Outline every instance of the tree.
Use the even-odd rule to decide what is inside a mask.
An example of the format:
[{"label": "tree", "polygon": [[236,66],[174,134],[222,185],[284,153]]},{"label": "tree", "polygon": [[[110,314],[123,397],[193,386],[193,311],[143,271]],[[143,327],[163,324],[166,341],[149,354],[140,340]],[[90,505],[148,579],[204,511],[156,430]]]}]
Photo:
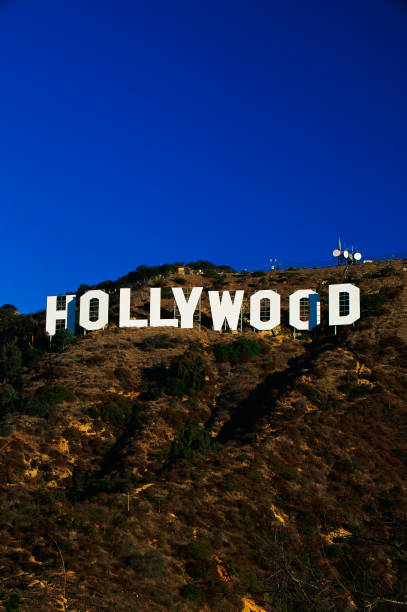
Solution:
[{"label": "tree", "polygon": [[58,352],[63,351],[65,347],[75,341],[75,337],[71,330],[67,328],[61,329],[57,331],[53,338],[52,343],[54,349]]},{"label": "tree", "polygon": [[6,408],[10,406],[16,398],[16,392],[12,386],[7,384],[2,390],[0,393],[0,408]]},{"label": "tree", "polygon": [[11,380],[15,378],[19,373],[22,367],[22,355],[20,349],[16,345],[12,344],[7,344],[2,346],[0,350],[0,381],[6,379]]}]

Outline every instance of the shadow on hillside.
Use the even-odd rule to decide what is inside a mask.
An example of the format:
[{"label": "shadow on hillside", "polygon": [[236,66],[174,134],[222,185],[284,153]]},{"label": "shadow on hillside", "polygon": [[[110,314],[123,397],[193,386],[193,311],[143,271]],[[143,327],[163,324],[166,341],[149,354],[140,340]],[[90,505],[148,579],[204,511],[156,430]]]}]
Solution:
[{"label": "shadow on hillside", "polygon": [[217,437],[217,441],[226,442],[233,439],[242,441],[251,434],[262,418],[273,414],[278,400],[288,387],[293,385],[304,369],[308,369],[320,354],[335,347],[337,342],[334,338],[321,344],[320,340],[315,341],[308,349],[304,355],[290,359],[288,366],[285,370],[276,372],[268,376],[265,381],[256,387],[252,393],[232,410],[231,419],[224,424]]},{"label": "shadow on hillside", "polygon": [[122,466],[122,453],[126,448],[128,441],[134,437],[142,428],[142,425],[139,419],[139,415],[137,412],[130,420],[124,431],[119,436],[113,445],[103,457],[101,465],[98,472],[101,476],[105,476],[115,470],[120,470]]}]

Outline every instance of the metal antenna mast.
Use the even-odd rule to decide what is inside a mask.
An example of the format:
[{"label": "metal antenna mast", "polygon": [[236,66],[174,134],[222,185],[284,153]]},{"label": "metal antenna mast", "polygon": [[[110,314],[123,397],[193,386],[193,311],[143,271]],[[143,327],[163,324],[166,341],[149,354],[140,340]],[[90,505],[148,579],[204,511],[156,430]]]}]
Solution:
[{"label": "metal antenna mast", "polygon": [[355,252],[353,245],[352,250],[342,249],[342,246],[340,238],[338,240],[338,248],[333,250],[333,256],[338,260],[338,265],[342,265],[343,261],[345,262],[346,268],[350,265],[352,265],[360,261],[362,257],[361,253],[357,251]]}]

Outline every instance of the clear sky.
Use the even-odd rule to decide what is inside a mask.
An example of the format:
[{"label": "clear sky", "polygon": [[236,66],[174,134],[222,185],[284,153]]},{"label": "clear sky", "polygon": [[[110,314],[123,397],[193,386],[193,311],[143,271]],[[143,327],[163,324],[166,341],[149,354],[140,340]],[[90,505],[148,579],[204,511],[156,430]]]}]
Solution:
[{"label": "clear sky", "polygon": [[248,269],[265,268],[271,256],[284,261],[328,259],[339,235],[365,253],[383,253],[407,250],[405,231],[407,219],[407,3],[385,0],[307,0],[185,1],[87,0],[0,0],[0,148],[1,266],[0,303],[14,303],[23,313],[44,308],[46,296],[120,276],[139,265],[202,259]]}]

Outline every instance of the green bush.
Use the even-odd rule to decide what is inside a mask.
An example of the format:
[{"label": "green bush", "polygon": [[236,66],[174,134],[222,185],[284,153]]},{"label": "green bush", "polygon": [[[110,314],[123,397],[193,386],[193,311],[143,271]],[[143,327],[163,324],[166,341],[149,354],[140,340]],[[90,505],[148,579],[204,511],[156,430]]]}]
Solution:
[{"label": "green bush", "polygon": [[375,271],[364,275],[365,278],[386,278],[386,276],[393,276],[397,271],[393,265],[392,264],[388,264],[382,268],[378,270],[377,267]]},{"label": "green bush", "polygon": [[118,426],[122,425],[126,422],[129,415],[131,411],[131,406],[127,402],[123,402],[119,400],[118,401],[110,403],[105,406],[101,407],[101,416],[103,420],[108,421]]},{"label": "green bush", "polygon": [[204,350],[204,346],[202,342],[198,340],[193,340],[195,341],[191,341],[189,345],[189,351],[194,352],[201,352]]},{"label": "green bush", "polygon": [[166,467],[171,467],[178,461],[192,458],[195,456],[212,452],[217,448],[216,444],[208,431],[196,424],[192,424],[183,428],[179,434],[171,443],[167,455],[165,463]]},{"label": "green bush", "polygon": [[185,395],[190,395],[201,391],[206,387],[207,363],[197,354],[193,353],[190,355],[185,355],[175,358],[168,369],[162,366],[150,369],[147,373],[147,387],[144,395],[145,399],[158,399],[163,393],[177,397],[181,397]]},{"label": "green bush", "polygon": [[5,304],[0,307],[0,319],[4,319],[11,318],[18,314],[17,309],[15,305],[7,304]]},{"label": "green bush", "polygon": [[151,550],[144,553],[135,552],[128,556],[126,560],[127,564],[137,573],[152,577],[162,577],[165,573],[167,565],[167,560],[161,553],[155,550]]},{"label": "green bush", "polygon": [[387,264],[389,265],[384,266],[378,273],[380,277],[385,277],[394,275],[396,272],[396,270],[392,264]]},{"label": "green bush", "polygon": [[75,341],[75,337],[71,330],[67,328],[63,329],[59,329],[55,334],[52,339],[52,345],[53,349],[57,352],[62,352],[66,346],[74,342]]},{"label": "green bush", "polygon": [[172,264],[164,264],[160,266],[150,266],[142,265],[138,266],[136,270],[130,272],[125,276],[119,279],[121,286],[125,286],[129,283],[139,283],[147,281],[153,278],[158,276],[162,276],[166,277],[171,272],[176,272],[179,267],[183,267],[184,264],[181,262],[176,262]]},{"label": "green bush", "polygon": [[138,477],[134,476],[130,470],[124,470],[119,478],[115,478],[110,474],[104,474],[100,472],[91,472],[78,465],[74,467],[72,473],[71,484],[67,492],[69,498],[73,500],[80,501],[90,498],[101,493],[123,493],[128,492],[140,482]]},{"label": "green bush", "polygon": [[193,601],[198,602],[202,601],[201,593],[199,587],[198,587],[192,583],[188,583],[182,587],[180,592],[182,596]]},{"label": "green bush", "polygon": [[311,385],[306,383],[300,383],[297,387],[298,391],[299,391],[305,395],[310,401],[316,404],[320,404],[323,400],[323,396],[321,395],[320,391]]},{"label": "green bush", "polygon": [[8,305],[4,305],[0,310],[0,346],[12,345],[16,345],[22,353],[34,347],[46,350],[48,347],[47,337],[43,326],[38,318],[34,318],[30,315],[21,315],[17,313],[14,306]]},{"label": "green bush", "polygon": [[47,418],[56,406],[65,401],[72,399],[74,394],[70,389],[62,386],[55,386],[51,387],[43,387],[38,390],[33,397],[24,397],[21,401],[21,407],[22,411],[35,416]]},{"label": "green bush", "polygon": [[208,278],[219,278],[219,272],[214,269],[207,269],[205,270],[204,271],[204,275]]},{"label": "green bush", "polygon": [[119,367],[114,370],[114,374],[117,379],[124,385],[128,384],[132,377],[131,371],[127,368],[123,367]]},{"label": "green bush", "polygon": [[30,347],[30,348],[23,352],[23,361],[25,366],[29,367],[33,365],[39,361],[43,357],[45,353],[43,350],[36,348]]},{"label": "green bush", "polygon": [[387,287],[382,287],[379,293],[362,294],[361,302],[362,312],[368,316],[380,316],[385,310],[384,306],[389,302],[396,299],[404,288],[400,285],[399,286]]},{"label": "green bush", "polygon": [[385,294],[381,293],[372,293],[363,295],[361,302],[364,313],[369,316],[379,316],[383,311],[383,306],[388,302],[388,298]]},{"label": "green bush", "polygon": [[366,386],[367,385],[359,384],[356,382],[347,382],[338,388],[346,395],[347,399],[351,400],[368,395],[371,391],[371,388]]},{"label": "green bush", "polygon": [[217,265],[205,260],[200,260],[196,262],[189,262],[186,267],[196,270],[202,269],[206,274],[206,271],[211,270],[232,273],[236,271],[233,268],[227,265]]},{"label": "green bush", "polygon": [[7,411],[11,408],[17,396],[15,389],[11,385],[7,384],[0,393],[0,409]]},{"label": "green bush", "polygon": [[200,560],[207,561],[211,560],[213,553],[212,547],[210,545],[207,541],[200,539],[196,539],[185,545],[183,549],[184,555],[188,558],[195,560]]},{"label": "green bush", "polygon": [[22,361],[22,354],[20,350],[16,345],[12,344],[7,344],[2,346],[0,350],[0,381],[5,379],[12,380],[17,377],[21,370],[23,362]]},{"label": "green bush", "polygon": [[253,357],[257,356],[261,351],[261,346],[257,341],[244,338],[241,338],[231,343],[216,344],[214,347],[214,353],[217,361],[228,361],[234,364],[248,360]]},{"label": "green bush", "polygon": [[10,594],[8,600],[5,604],[5,608],[6,612],[14,612],[20,610],[22,599],[19,593],[14,592]]},{"label": "green bush", "polygon": [[12,425],[8,422],[3,420],[1,421],[0,422],[0,436],[5,437],[7,437],[12,433],[13,429]]},{"label": "green bush", "polygon": [[142,341],[140,346],[142,349],[147,351],[160,348],[171,348],[175,346],[181,342],[181,338],[171,337],[169,334],[164,333],[160,334],[157,334],[147,337]]},{"label": "green bush", "polygon": [[100,406],[93,406],[88,409],[87,413],[91,418],[109,422],[117,426],[124,426],[129,420],[129,418],[135,416],[138,409],[138,405],[134,405],[125,398],[118,398],[113,402]]}]

